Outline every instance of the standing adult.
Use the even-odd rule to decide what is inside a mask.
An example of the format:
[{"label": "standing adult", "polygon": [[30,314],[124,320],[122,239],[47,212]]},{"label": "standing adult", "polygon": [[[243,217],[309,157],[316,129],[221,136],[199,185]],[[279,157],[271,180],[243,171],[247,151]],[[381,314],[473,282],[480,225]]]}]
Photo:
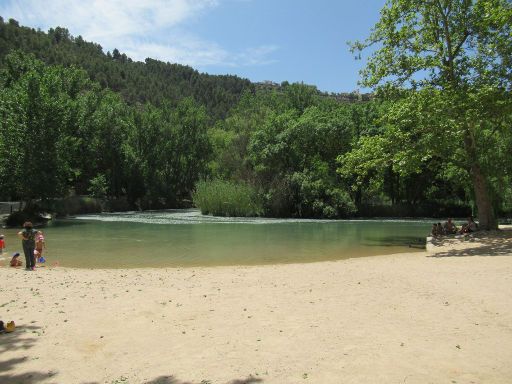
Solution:
[{"label": "standing adult", "polygon": [[22,241],[22,245],[25,256],[26,262],[26,270],[35,270],[35,259],[34,257],[35,241],[38,231],[33,228],[33,224],[28,221],[23,224],[23,231],[18,232],[18,236]]}]

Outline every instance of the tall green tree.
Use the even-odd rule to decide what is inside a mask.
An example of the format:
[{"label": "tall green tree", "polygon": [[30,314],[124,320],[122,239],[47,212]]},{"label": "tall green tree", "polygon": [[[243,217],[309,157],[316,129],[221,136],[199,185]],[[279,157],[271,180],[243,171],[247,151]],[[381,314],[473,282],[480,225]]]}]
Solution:
[{"label": "tall green tree", "polygon": [[[511,32],[512,4],[507,0],[388,0],[381,12],[381,17],[366,40],[352,44],[353,51],[360,51],[372,46],[376,47],[362,73],[362,85],[372,87],[377,87],[387,99],[396,99],[384,117],[384,121],[390,128],[385,138],[372,139],[364,138],[366,147],[373,140],[381,141],[378,152],[385,156],[391,156],[394,169],[403,174],[416,172],[422,163],[438,156],[468,172],[472,182],[472,187],[481,227],[485,229],[497,228],[492,196],[491,179],[499,176],[492,163],[493,148],[491,144],[496,136],[508,134],[512,103],[511,92],[512,36]],[[391,140],[394,148],[390,149],[385,140]]]},{"label": "tall green tree", "polygon": [[[158,207],[161,201],[168,206],[173,205],[184,199],[189,199],[195,184],[201,176],[205,175],[211,150],[207,134],[208,121],[204,107],[200,106],[191,98],[185,98],[175,107],[168,105],[157,108],[149,104],[136,112],[134,129],[131,129],[123,149],[127,160],[125,167],[132,178],[129,186],[130,200],[145,198],[148,207]],[[144,188],[140,189],[140,183]]]},{"label": "tall green tree", "polygon": [[69,107],[74,89],[73,83],[76,75],[80,76],[80,71],[58,67],[46,67],[29,55],[16,52],[7,57],[8,69],[2,72],[0,87],[2,94],[0,101],[0,108],[3,118],[0,128],[3,139],[2,153],[0,167],[10,179],[6,184],[8,194],[19,197],[29,203],[34,199],[55,197],[65,191],[71,171],[66,160],[69,149],[66,145],[66,129],[69,118]]}]

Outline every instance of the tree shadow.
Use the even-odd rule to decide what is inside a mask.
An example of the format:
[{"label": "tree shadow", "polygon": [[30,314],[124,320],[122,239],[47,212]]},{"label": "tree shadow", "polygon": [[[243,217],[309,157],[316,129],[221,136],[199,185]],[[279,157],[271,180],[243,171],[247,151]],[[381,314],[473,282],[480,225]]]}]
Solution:
[{"label": "tree shadow", "polygon": [[[141,384],[212,384],[212,382],[208,380],[203,380],[200,382],[196,382],[196,383],[188,381],[183,381],[178,379],[171,375],[163,375],[149,381],[145,381]],[[223,384],[252,384],[259,383],[263,382],[263,379],[254,377],[249,375],[246,379],[235,379]],[[99,384],[101,383],[95,382],[81,382],[81,384]],[[117,383],[119,381],[112,381]]]},{"label": "tree shadow", "polygon": [[425,238],[420,238],[416,236],[387,236],[385,237],[371,237],[367,238],[365,242],[362,243],[362,245],[369,246],[390,247],[394,247],[398,246],[423,249],[425,248]]},{"label": "tree shadow", "polygon": [[[507,256],[512,255],[512,230],[501,230],[499,231],[483,231],[464,236],[444,238],[434,239],[432,242],[432,255],[427,256],[436,258],[445,257],[461,257],[480,256],[484,257],[493,256]],[[449,250],[442,250],[436,251],[435,248],[441,246],[452,246],[453,248]]]},{"label": "tree shadow", "polygon": [[21,337],[28,332],[36,332],[41,328],[36,326],[18,326],[14,332],[10,333],[5,333],[0,335],[0,383],[5,384],[32,384],[39,383],[55,375],[55,371],[44,372],[34,371],[30,371],[14,374],[9,372],[15,370],[19,365],[31,360],[28,356],[13,358],[6,358],[10,351],[24,350],[29,351],[36,343],[37,339],[33,337]]},{"label": "tree shadow", "polygon": [[[204,380],[199,383],[195,383],[187,381],[182,381],[177,379],[173,376],[161,376],[149,381],[143,383],[146,384],[211,384],[210,380]],[[238,379],[232,380],[224,384],[250,384],[259,383],[263,382],[263,379],[250,376],[244,379]]]},{"label": "tree shadow", "polygon": [[[9,352],[22,350],[27,351],[34,347],[37,342],[37,337],[23,337],[29,333],[36,333],[42,328],[34,325],[29,325],[25,326],[18,326],[14,332],[0,334],[0,384],[34,384],[46,382],[59,373],[53,369],[45,372],[35,371],[20,372],[20,365],[29,361],[33,358],[29,356],[6,358]],[[200,382],[183,381],[171,375],[166,376],[160,376],[152,380],[143,382],[146,384],[211,384],[210,380],[203,380]],[[246,378],[231,380],[224,384],[253,384],[263,382],[263,379],[251,375]],[[80,381],[81,384],[99,384],[101,383],[86,381]],[[15,374],[11,372],[15,370],[19,371]]]}]

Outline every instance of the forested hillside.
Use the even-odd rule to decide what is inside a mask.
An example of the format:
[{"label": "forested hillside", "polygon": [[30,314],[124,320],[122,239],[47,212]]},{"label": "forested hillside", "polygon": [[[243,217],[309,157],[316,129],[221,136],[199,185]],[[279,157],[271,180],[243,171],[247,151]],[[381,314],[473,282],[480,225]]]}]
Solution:
[{"label": "forested hillside", "polygon": [[207,108],[208,114],[213,120],[225,117],[230,108],[236,104],[241,94],[246,90],[253,90],[254,87],[249,80],[230,75],[218,76],[203,74],[188,66],[166,63],[148,58],[145,62],[133,61],[116,49],[112,52],[104,53],[100,44],[87,42],[80,36],[72,37],[67,29],[59,27],[50,29],[48,33],[19,25],[18,21],[11,19],[6,22],[0,18],[0,66],[5,66],[5,57],[11,49],[18,49],[30,53],[47,64],[56,64],[66,66],[75,65],[85,69],[91,79],[101,85],[121,94],[124,100],[130,104],[150,102],[157,106],[169,101],[175,104],[182,98],[192,97],[199,103]]}]

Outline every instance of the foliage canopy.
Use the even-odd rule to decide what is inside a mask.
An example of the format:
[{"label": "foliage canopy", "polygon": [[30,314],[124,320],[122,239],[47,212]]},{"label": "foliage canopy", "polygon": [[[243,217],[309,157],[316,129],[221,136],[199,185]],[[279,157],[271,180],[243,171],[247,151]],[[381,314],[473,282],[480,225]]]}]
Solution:
[{"label": "foliage canopy", "polygon": [[[376,47],[362,73],[362,85],[377,87],[378,94],[390,104],[382,119],[386,132],[381,136],[362,138],[358,148],[375,146],[374,161],[366,161],[360,172],[363,177],[379,160],[391,166],[394,171],[404,175],[416,173],[424,166],[435,165],[440,158],[443,170],[455,166],[467,172],[472,182],[472,191],[478,211],[481,227],[488,229],[496,228],[494,187],[498,180],[510,179],[510,173],[499,172],[495,165],[508,159],[496,159],[495,144],[509,140],[512,108],[511,88],[512,38],[511,30],[512,6],[508,0],[388,0],[381,13],[381,17],[367,40],[352,44],[353,51],[360,51],[372,46]],[[340,159],[342,173],[346,172],[346,165],[354,162],[354,154]]]}]

